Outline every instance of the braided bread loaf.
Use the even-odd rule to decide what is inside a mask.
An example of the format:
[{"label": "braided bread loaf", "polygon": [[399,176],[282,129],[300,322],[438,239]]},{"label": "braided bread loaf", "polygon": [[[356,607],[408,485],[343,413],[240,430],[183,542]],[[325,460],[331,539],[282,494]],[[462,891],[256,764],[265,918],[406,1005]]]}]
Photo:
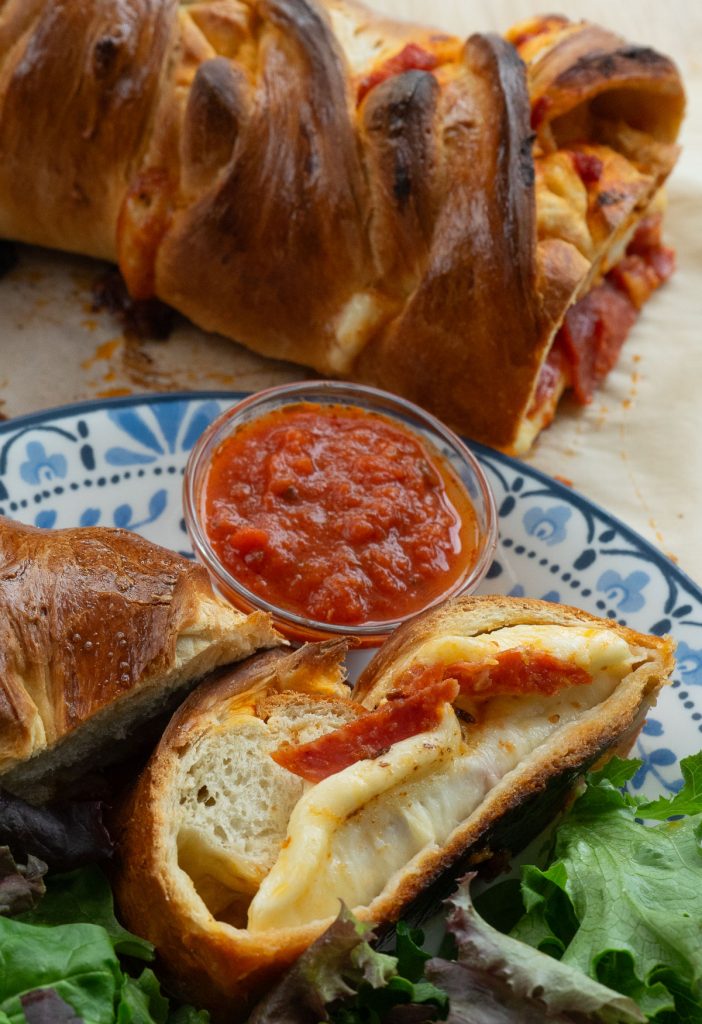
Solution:
[{"label": "braided bread loaf", "polygon": [[424,405],[472,437],[511,451],[523,451],[553,414],[561,390],[573,382],[572,367],[556,366],[560,377],[544,399],[542,367],[568,308],[595,286],[619,259],[676,160],[675,138],[685,102],[678,72],[669,60],[586,23],[544,17],[515,28],[507,39],[476,34],[466,41],[426,28],[384,20],[350,0],[5,0],[0,7],[0,236],[116,260],[134,297],[158,296],[208,330],[218,331],[264,354],[299,362],[326,374],[382,385]]}]

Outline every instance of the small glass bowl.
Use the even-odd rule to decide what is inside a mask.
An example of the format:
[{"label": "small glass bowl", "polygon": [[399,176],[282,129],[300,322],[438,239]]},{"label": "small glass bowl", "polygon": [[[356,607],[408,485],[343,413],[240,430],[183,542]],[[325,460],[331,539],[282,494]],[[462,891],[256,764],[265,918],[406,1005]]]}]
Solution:
[{"label": "small glass bowl", "polygon": [[350,625],[317,621],[270,603],[241,584],[225,567],[209,541],[203,522],[204,488],[212,458],[222,443],[244,424],[284,406],[307,403],[329,406],[353,406],[397,422],[443,458],[467,492],[475,511],[478,536],[475,559],[463,575],[425,607],[433,607],[450,597],[473,592],[489,569],[497,540],[497,518],[492,493],[480,464],[459,437],[433,416],[406,400],[369,386],[322,380],[287,384],[255,393],[237,403],[214,421],[198,440],[189,457],[184,476],[184,518],[195,554],[207,569],[217,590],[236,607],[246,612],[259,609],[269,612],[281,633],[296,641],[317,640],[345,636],[358,638],[362,647],[379,646],[396,627],[426,609],[417,609],[397,619]]}]

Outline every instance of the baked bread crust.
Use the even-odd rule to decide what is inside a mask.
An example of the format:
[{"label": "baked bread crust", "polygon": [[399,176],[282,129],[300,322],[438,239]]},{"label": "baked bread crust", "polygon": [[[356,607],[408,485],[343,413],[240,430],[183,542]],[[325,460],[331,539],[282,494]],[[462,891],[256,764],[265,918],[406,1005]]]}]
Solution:
[{"label": "baked bread crust", "polygon": [[[264,354],[305,364],[323,373],[380,385],[413,399],[476,439],[510,451],[525,450],[539,426],[523,429],[541,366],[567,308],[601,275],[607,254],[630,233],[673,166],[684,97],[678,73],[671,61],[595,26],[555,18],[535,19],[510,31],[511,44],[495,36],[473,36],[466,42],[426,27],[391,22],[348,0],[128,0],[6,0],[0,15],[0,235],[117,260],[134,297],[159,296],[203,327],[229,336]],[[585,211],[577,178],[555,185],[548,163],[576,144],[596,145],[618,160],[618,179],[591,189]],[[408,47],[404,70],[384,78],[386,62]],[[583,246],[584,231],[597,242]]]},{"label": "baked bread crust", "polygon": [[[272,694],[292,684],[287,665],[295,664],[293,689],[300,684],[307,659],[320,657],[314,644],[290,655],[277,651],[254,658],[223,681],[203,685],[175,715],[149,765],[122,813],[121,864],[116,883],[118,903],[128,925],[154,942],[172,978],[185,997],[221,1014],[221,1019],[243,1019],[266,988],[330,922],[330,918],[292,927],[267,927],[257,931],[246,928],[246,913],[232,925],[210,913],[179,858],[178,839],[183,800],[180,761],[220,728],[230,728],[232,751],[237,737],[232,724],[236,716],[261,714]],[[672,668],[672,642],[666,638],[647,637],[576,610],[543,602],[488,597],[459,599],[408,624],[390,639],[363,675],[353,697],[371,708],[384,698],[406,660],[425,641],[447,633],[469,636],[515,624],[585,625],[614,631],[637,649],[635,663],[607,699],[547,739],[489,790],[477,809],[440,848],[430,843],[402,871],[396,872],[368,906],[353,909],[360,918],[380,924],[396,920],[416,897],[449,868],[491,855],[490,838],[495,826],[562,780],[569,782],[603,755],[626,751],[643,723],[645,713]],[[330,642],[322,646],[332,664],[340,649]],[[340,703],[326,686],[323,698],[332,706]],[[314,685],[306,687],[314,703]]]},{"label": "baked bread crust", "polygon": [[45,777],[58,769],[79,762],[84,770],[109,755],[112,742],[130,731],[134,709],[153,715],[166,709],[170,693],[183,693],[214,668],[248,657],[255,650],[281,642],[264,613],[245,616],[214,595],[205,569],[128,531],[99,528],[43,530],[0,518],[0,782],[27,798],[43,798],[57,781]]}]

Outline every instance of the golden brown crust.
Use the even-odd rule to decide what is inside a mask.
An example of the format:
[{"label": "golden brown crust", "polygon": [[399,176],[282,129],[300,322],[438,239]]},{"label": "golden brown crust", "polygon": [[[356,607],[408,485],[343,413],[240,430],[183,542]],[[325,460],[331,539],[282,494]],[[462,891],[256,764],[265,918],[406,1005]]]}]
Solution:
[{"label": "golden brown crust", "polygon": [[0,10],[0,154],[0,235],[102,257],[114,257],[115,228],[126,185],[134,175],[151,119],[162,69],[173,40],[175,0],[105,0],[96,5],[75,0],[53,0],[43,3],[9,0]]},{"label": "golden brown crust", "polygon": [[[525,446],[523,426],[543,360],[568,307],[600,273],[606,254],[638,220],[673,166],[684,97],[677,69],[667,59],[594,26],[554,17],[529,21],[508,33],[518,49],[490,35],[461,40],[429,28],[392,22],[346,0],[203,0],[183,6],[173,0],[7,1],[0,16],[0,153],[0,235],[116,258],[134,296],[158,295],[205,328],[233,337],[261,353],[310,365],[321,372],[384,386],[419,402],[478,440],[509,450]],[[597,226],[565,197],[560,218],[542,233],[549,190],[539,186],[539,164],[576,144],[597,144],[622,160]],[[373,76],[407,46],[421,49],[434,67],[410,67],[380,81]],[[591,248],[576,245],[584,231],[594,231]]]},{"label": "golden brown crust", "polygon": [[[516,45],[528,66],[529,88],[533,111],[532,121],[540,148],[548,150],[573,141],[599,141],[602,128],[598,121],[620,118],[663,144],[675,142],[684,108],[684,99],[677,69],[668,58],[647,47],[632,45],[620,37],[599,26],[586,23],[570,23],[562,18],[559,26],[551,19],[537,19],[512,27],[506,37]],[[545,33],[541,35],[539,22],[550,21]]]},{"label": "golden brown crust", "polygon": [[42,530],[0,518],[0,770],[6,771],[18,762],[51,748],[89,722],[97,714],[178,671],[178,642],[183,636],[222,646],[215,664],[226,663],[226,650],[234,651],[241,633],[241,657],[259,646],[277,642],[264,616],[247,618],[215,598],[205,569],[128,531],[97,528]]},{"label": "golden brown crust", "polygon": [[306,644],[294,651],[276,649],[252,656],[234,669],[201,684],[181,705],[171,719],[162,736],[160,746],[169,750],[180,750],[193,740],[192,730],[202,730],[226,707],[226,713],[248,707],[260,717],[265,717],[259,707],[268,695],[288,692],[313,694],[321,699],[344,700],[351,694],[345,683],[343,661],[350,645],[346,639],[335,639],[315,644]]},{"label": "golden brown crust", "polygon": [[[422,277],[400,314],[361,354],[352,372],[378,386],[392,379],[394,388],[456,426],[460,405],[471,407],[471,435],[508,447],[517,420],[528,401],[546,342],[536,288],[537,271],[533,168],[530,156],[529,107],[522,66],[513,49],[495,36],[472,36],[466,43],[460,63],[440,95],[438,109],[433,119],[444,126],[442,172],[449,185],[438,207]],[[424,72],[409,72],[376,88],[375,94],[398,89],[401,81],[429,76]],[[415,176],[407,177],[407,192],[415,187]],[[487,396],[484,381],[492,382]]]}]

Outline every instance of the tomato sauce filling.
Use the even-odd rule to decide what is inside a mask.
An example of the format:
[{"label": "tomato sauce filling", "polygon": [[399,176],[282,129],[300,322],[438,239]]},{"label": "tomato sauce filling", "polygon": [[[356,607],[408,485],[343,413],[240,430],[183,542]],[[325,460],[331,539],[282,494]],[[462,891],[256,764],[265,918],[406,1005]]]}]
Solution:
[{"label": "tomato sauce filling", "polygon": [[[675,267],[674,252],[661,243],[661,214],[655,214],[644,218],[628,246],[624,258],[586,295],[570,308],[556,337],[540,375],[530,413],[535,413],[552,397],[564,374],[576,400],[581,404],[589,404],[596,389],[617,362],[622,346],[642,307],[654,290],[670,277]],[[586,183],[596,181],[601,173],[600,161],[581,153],[574,153],[576,169]]]},{"label": "tomato sauce filling", "polygon": [[438,56],[413,43],[409,43],[401,50],[383,62],[380,66],[360,80],[357,90],[357,101],[359,105],[371,90],[386,80],[394,76],[410,70],[417,70],[432,71],[441,63]]},{"label": "tomato sauce filling", "polygon": [[599,181],[604,169],[603,161],[596,155],[577,150],[573,150],[570,155],[575,168],[579,176],[585,185],[589,185],[594,184]]},{"label": "tomato sauce filling", "polygon": [[564,28],[568,23],[562,16],[556,15],[537,17],[529,22],[526,28],[516,34],[513,30],[507,33],[507,37],[514,47],[519,49],[533,39],[548,32],[557,31]]},{"label": "tomato sauce filling", "polygon": [[593,682],[590,674],[578,666],[543,651],[514,648],[497,652],[494,657],[484,661],[413,666],[404,673],[395,689],[389,693],[385,704],[350,723],[305,744],[281,747],[271,755],[279,765],[315,784],[363,759],[377,758],[396,743],[429,730],[439,723],[443,706],[447,702],[453,702],[460,695],[488,697],[537,693],[550,696],[564,688]]},{"label": "tomato sauce filling", "polygon": [[223,442],[214,455],[204,489],[204,525],[215,553],[239,583],[271,604],[315,621],[343,625],[390,621],[419,610],[445,594],[462,580],[475,562],[479,536],[476,513],[462,484],[441,456],[410,431],[384,417],[358,408],[303,403],[277,410],[248,423]]}]

